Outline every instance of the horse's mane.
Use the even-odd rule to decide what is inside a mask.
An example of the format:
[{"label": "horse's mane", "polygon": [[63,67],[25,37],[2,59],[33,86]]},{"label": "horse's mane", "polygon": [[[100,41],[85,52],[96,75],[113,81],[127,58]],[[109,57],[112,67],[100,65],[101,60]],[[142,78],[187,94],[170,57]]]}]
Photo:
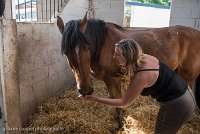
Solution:
[{"label": "horse's mane", "polygon": [[90,53],[91,60],[94,62],[94,61],[98,61],[99,54],[102,46],[100,45],[103,44],[104,44],[105,38],[107,34],[107,29],[104,21],[100,20],[93,19],[89,19],[87,22],[87,26],[86,30],[84,34],[83,33],[79,31],[79,28],[81,20],[72,20],[67,23],[66,24],[64,29],[62,41],[61,52],[66,54],[66,53],[70,51],[74,51],[77,45],[83,45],[81,44],[88,45],[89,45]]},{"label": "horse's mane", "polygon": [[126,29],[119,25],[113,23],[107,22],[109,24],[113,25],[115,28],[120,30],[121,31],[126,31]]}]

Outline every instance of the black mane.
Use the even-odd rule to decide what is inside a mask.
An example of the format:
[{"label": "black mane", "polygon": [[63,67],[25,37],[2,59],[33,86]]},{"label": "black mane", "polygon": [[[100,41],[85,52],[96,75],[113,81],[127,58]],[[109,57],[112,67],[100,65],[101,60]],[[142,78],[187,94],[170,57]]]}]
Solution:
[{"label": "black mane", "polygon": [[91,60],[94,61],[98,61],[99,54],[101,49],[101,45],[104,43],[106,35],[107,35],[107,29],[104,21],[100,20],[91,19],[87,21],[87,27],[85,33],[80,32],[79,29],[80,24],[81,20],[72,20],[67,23],[66,24],[64,29],[62,41],[61,52],[66,54],[66,53],[70,51],[74,51],[75,47],[78,45],[89,45]]}]

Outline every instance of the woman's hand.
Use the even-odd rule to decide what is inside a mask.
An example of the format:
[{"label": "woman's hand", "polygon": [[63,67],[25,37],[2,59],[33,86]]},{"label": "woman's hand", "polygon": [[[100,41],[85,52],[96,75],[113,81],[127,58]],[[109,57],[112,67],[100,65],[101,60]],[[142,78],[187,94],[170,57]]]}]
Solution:
[{"label": "woman's hand", "polygon": [[94,95],[96,94],[90,94],[92,95],[88,95],[82,96],[84,95],[79,95],[79,98],[86,100],[93,101],[97,101],[98,96]]},{"label": "woman's hand", "polygon": [[82,96],[84,95],[79,95],[79,99],[80,98],[84,100],[94,101],[100,103],[107,105],[119,107],[121,108],[126,105],[121,98],[119,99],[113,99],[100,97],[95,95],[96,94],[90,94],[92,95],[88,95]]}]

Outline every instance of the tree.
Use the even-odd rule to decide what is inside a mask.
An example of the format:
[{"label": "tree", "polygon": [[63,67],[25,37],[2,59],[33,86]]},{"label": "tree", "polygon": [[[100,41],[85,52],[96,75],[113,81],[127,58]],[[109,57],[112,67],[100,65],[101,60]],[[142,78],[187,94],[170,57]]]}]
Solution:
[{"label": "tree", "polygon": [[125,0],[128,2],[136,2],[149,3],[163,5],[170,5],[170,2],[167,0]]}]

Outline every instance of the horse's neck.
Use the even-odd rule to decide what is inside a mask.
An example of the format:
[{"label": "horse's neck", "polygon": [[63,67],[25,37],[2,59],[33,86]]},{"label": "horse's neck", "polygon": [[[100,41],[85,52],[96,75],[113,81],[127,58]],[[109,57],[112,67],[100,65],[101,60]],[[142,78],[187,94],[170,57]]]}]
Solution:
[{"label": "horse's neck", "polygon": [[126,32],[127,34],[127,30],[123,29],[117,28],[116,27],[114,24],[110,23],[109,22],[109,26],[107,26],[108,30],[108,38],[112,39],[109,41],[111,41],[115,44],[116,43],[122,39],[126,38],[127,36]]}]

